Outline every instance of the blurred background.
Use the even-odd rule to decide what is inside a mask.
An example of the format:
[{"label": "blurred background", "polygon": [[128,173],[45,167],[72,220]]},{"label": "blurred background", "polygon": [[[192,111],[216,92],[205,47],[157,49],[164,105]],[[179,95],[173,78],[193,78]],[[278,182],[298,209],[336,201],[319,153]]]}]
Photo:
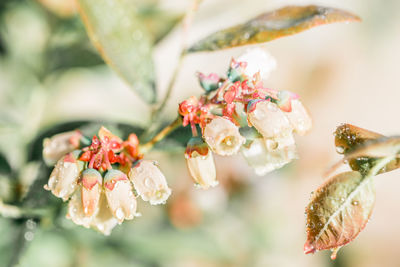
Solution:
[{"label": "blurred background", "polygon": [[[277,68],[270,76],[267,87],[297,92],[313,117],[314,128],[307,136],[297,138],[300,159],[264,177],[257,177],[241,157],[215,157],[220,186],[207,191],[195,190],[189,176],[182,151],[152,152],[147,156],[158,160],[174,192],[165,206],[151,206],[139,201],[140,217],[116,227],[109,238],[75,225],[64,217],[65,207],[60,200],[39,188],[28,200],[38,204],[42,197],[55,204],[56,220],[16,219],[0,218],[0,266],[21,255],[19,266],[164,266],[168,267],[227,266],[399,266],[398,245],[400,240],[399,187],[398,171],[380,175],[376,180],[377,201],[371,220],[356,240],[341,250],[336,261],[330,261],[329,252],[320,252],[314,255],[303,255],[303,245],[306,237],[304,210],[310,195],[323,181],[323,172],[339,158],[334,149],[333,132],[339,124],[346,122],[387,135],[399,135],[400,129],[395,117],[400,111],[400,80],[398,75],[400,58],[400,2],[396,0],[327,0],[323,1],[253,0],[204,0],[197,11],[187,40],[189,44],[217,30],[243,22],[261,13],[291,4],[316,4],[344,9],[360,16],[363,23],[335,24],[318,27],[290,37],[280,39],[261,45],[277,59]],[[29,145],[43,132],[65,122],[88,120],[103,120],[144,127],[149,123],[150,109],[101,59],[89,41],[73,0],[2,0],[0,4],[0,141],[1,163],[5,166],[0,173],[0,196],[5,202],[9,196],[10,176],[17,175],[23,184],[30,185],[40,171],[37,164],[28,162],[32,155],[41,154],[40,147]],[[165,122],[175,119],[178,103],[189,96],[202,94],[195,72],[224,74],[231,59],[243,53],[248,48],[237,48],[217,52],[193,54],[185,58],[164,117]],[[155,46],[154,56],[160,100],[165,91],[178,57],[183,37],[179,24]],[[140,1],[174,18],[181,16],[190,5],[190,0]]]}]

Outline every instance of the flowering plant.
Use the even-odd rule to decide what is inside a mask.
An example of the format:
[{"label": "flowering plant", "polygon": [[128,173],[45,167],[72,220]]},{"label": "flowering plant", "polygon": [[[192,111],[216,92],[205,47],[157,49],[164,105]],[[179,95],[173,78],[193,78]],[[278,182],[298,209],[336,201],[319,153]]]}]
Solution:
[{"label": "flowering plant", "polygon": [[[194,0],[184,15],[168,13],[154,2],[122,0],[117,1],[101,0],[45,1],[40,0],[31,8],[26,8],[23,3],[7,4],[4,30],[0,28],[0,40],[14,40],[16,45],[0,46],[1,71],[25,73],[7,92],[16,95],[15,99],[2,93],[1,107],[12,123],[0,131],[0,214],[11,222],[18,230],[15,250],[10,254],[9,265],[13,266],[19,262],[26,241],[32,241],[35,229],[63,229],[69,233],[75,231],[75,225],[91,228],[109,237],[117,225],[140,216],[139,209],[151,221],[179,227],[195,224],[202,219],[200,205],[193,195],[214,194],[225,200],[239,188],[245,187],[245,183],[217,173],[213,156],[232,156],[240,153],[257,175],[262,176],[279,169],[299,157],[293,134],[304,135],[312,128],[312,119],[297,93],[267,87],[267,79],[277,65],[276,60],[262,48],[261,44],[324,24],[339,22],[359,21],[359,17],[340,9],[317,6],[289,6],[261,14],[241,24],[215,32],[189,46],[187,42],[193,20],[201,1]],[[362,202],[351,193],[359,188],[354,184],[361,184],[371,192],[370,177],[398,167],[398,139],[382,140],[380,135],[372,135],[373,147],[361,148],[347,142],[343,152],[353,171],[332,178],[331,182],[322,186],[307,208],[307,241],[305,247],[306,254],[324,249],[337,249],[354,239],[364,226],[369,216],[373,201],[366,201],[365,205],[354,204],[352,209],[342,203],[351,201]],[[121,118],[113,118],[113,110],[127,107],[122,98],[112,99],[109,90],[105,94],[107,99],[97,100],[98,91],[87,93],[85,86],[78,88],[69,104],[74,106],[58,113],[53,111],[59,108],[50,91],[63,85],[63,79],[78,69],[83,74],[89,68],[99,80],[107,70],[99,67],[106,62],[126,83],[140,100],[132,105],[130,98],[127,106],[139,105],[139,112],[123,111]],[[246,46],[255,45],[242,55],[231,59],[226,75],[197,72],[197,78],[203,91],[200,95],[176,99],[173,104],[177,116],[175,120],[170,119],[165,111],[179,73],[187,57],[194,53]],[[182,24],[182,44],[178,61],[163,97],[158,97],[157,77],[153,62],[153,50],[178,23]],[[220,187],[208,191],[198,190],[193,193],[185,180],[178,180],[183,172],[167,167],[173,153],[160,149],[169,142],[187,163],[188,173],[199,188],[208,189],[222,183]],[[338,187],[348,181],[353,183],[344,190],[347,200],[332,207],[327,204],[331,196],[325,196],[324,190]],[[339,209],[360,222],[352,228],[336,217]],[[166,203],[166,221],[154,214],[147,208]],[[22,24],[34,33],[27,38],[18,32]],[[86,121],[60,122],[66,118],[73,120],[82,116]],[[334,228],[331,222],[341,222],[345,226]],[[132,122],[132,118],[143,120],[141,124]],[[119,236],[114,239],[121,243],[125,236]],[[165,158],[151,151],[160,150]],[[61,94],[62,102],[70,102]],[[15,114],[8,116],[10,110],[16,110]],[[141,199],[151,205],[141,205]],[[20,48],[18,56],[12,54]]]},{"label": "flowering plant", "polygon": [[[293,131],[303,135],[311,128],[312,123],[309,115],[299,100],[299,96],[291,92],[274,90],[264,86],[263,81],[276,65],[275,59],[259,48],[247,52],[237,60],[232,59],[226,78],[220,77],[214,73],[207,75],[199,72],[198,77],[201,85],[205,92],[199,99],[192,97],[180,103],[179,110],[184,126],[190,125],[193,137],[188,143],[185,155],[190,173],[197,184],[206,189],[217,184],[212,152],[222,156],[234,155],[240,151],[258,175],[263,175],[288,163],[296,157]],[[198,137],[197,125],[200,129],[202,138]]]}]

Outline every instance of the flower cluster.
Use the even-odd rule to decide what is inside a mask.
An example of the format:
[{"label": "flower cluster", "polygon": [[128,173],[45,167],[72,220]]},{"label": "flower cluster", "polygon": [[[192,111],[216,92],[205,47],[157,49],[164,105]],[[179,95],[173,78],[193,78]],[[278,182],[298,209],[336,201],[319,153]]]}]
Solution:
[{"label": "flower cluster", "polygon": [[50,190],[55,196],[68,201],[68,212],[67,217],[77,224],[87,228],[91,227],[106,235],[110,234],[111,230],[118,224],[122,223],[125,219],[130,220],[139,215],[136,211],[137,207],[136,197],[140,196],[144,201],[148,201],[153,205],[165,203],[171,192],[164,176],[154,161],[144,160],[139,152],[139,142],[135,134],[131,134],[125,142],[106,129],[102,127],[97,134],[90,140],[77,131],[59,134],[44,141],[43,157],[46,163],[57,162],[44,189]]},{"label": "flower cluster", "polygon": [[[278,169],[297,157],[293,132],[303,136],[312,126],[312,121],[306,110],[300,101],[298,95],[287,91],[279,91],[265,87],[263,82],[271,70],[275,68],[275,60],[268,54],[259,48],[248,51],[237,60],[232,59],[226,78],[220,77],[216,74],[205,75],[199,72],[198,76],[201,87],[206,91],[200,98],[192,97],[179,104],[179,112],[183,120],[183,126],[191,125],[193,138],[188,142],[185,154],[189,171],[197,185],[205,189],[217,185],[216,174],[212,152],[224,156],[234,155],[240,151],[250,165],[258,175],[263,175],[273,170]],[[201,137],[197,136],[200,130]]]}]

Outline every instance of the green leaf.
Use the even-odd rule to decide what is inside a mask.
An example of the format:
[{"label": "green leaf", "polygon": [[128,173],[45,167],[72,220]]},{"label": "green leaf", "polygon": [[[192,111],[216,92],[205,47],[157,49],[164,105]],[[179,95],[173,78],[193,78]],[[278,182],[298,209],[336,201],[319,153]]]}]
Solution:
[{"label": "green leaf", "polygon": [[0,153],[0,174],[7,174],[11,173],[11,168],[6,158],[3,154]]},{"label": "green leaf", "polygon": [[120,76],[124,78],[127,82],[135,91],[140,96],[149,103],[153,103],[156,99],[155,80],[155,75],[152,57],[152,41],[146,28],[138,18],[137,12],[135,7],[130,0],[125,0],[111,1],[105,0],[78,0],[80,13],[90,38],[95,47],[96,47],[107,64],[109,64]]},{"label": "green leaf", "polygon": [[371,215],[375,200],[375,192],[372,178],[393,159],[393,155],[377,161],[365,177],[359,172],[353,171],[341,173],[331,178],[318,188],[313,194],[310,202],[306,209],[307,230],[307,240],[304,246],[304,253],[313,253],[319,250],[332,249],[333,251],[331,258],[335,260],[338,249],[355,239],[360,232],[364,229]]},{"label": "green leaf", "polygon": [[289,6],[270,12],[264,13],[245,23],[226,29],[214,33],[201,40],[188,49],[188,52],[211,51],[259,43],[264,43],[282,37],[295,34],[320,25],[328,24],[338,22],[345,22],[360,21],[359,17],[346,11],[333,8],[310,5],[308,6]]},{"label": "green leaf", "polygon": [[176,25],[180,22],[183,17],[183,14],[172,14],[168,12],[162,10],[153,5],[149,5],[139,10],[139,17],[143,22],[152,37],[154,44],[156,44],[161,41],[164,37],[170,33]]},{"label": "green leaf", "polygon": [[75,67],[89,67],[104,64],[103,60],[101,59],[95,51],[86,46],[79,43],[77,43],[70,46],[64,46],[51,49],[48,51],[48,55],[49,61],[48,60],[49,69],[53,71],[56,70],[67,69]]}]

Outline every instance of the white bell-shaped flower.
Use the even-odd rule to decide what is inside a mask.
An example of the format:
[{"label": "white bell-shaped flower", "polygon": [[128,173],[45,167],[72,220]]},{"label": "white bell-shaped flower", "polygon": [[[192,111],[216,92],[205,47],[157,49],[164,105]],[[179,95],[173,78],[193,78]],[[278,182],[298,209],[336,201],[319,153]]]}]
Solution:
[{"label": "white bell-shaped flower", "polygon": [[54,195],[66,201],[76,189],[80,171],[81,169],[80,163],[78,163],[74,154],[73,153],[69,153],[63,157],[58,161],[51,174],[47,184],[44,188],[51,191]]},{"label": "white bell-shaped flower", "polygon": [[82,189],[80,186],[74,193],[68,203],[68,212],[66,216],[67,218],[72,220],[75,224],[85,226],[83,227],[89,228],[92,220],[92,216],[87,216],[84,211],[84,209],[82,203]]},{"label": "white bell-shaped flower", "polygon": [[216,171],[212,154],[212,153],[209,149],[207,155],[202,155],[197,152],[193,152],[190,157],[188,155],[186,158],[187,165],[190,173],[197,186],[203,189],[207,189],[214,186],[218,185],[218,181],[216,179]]},{"label": "white bell-shaped flower", "polygon": [[133,219],[136,214],[137,202],[135,197],[133,193],[133,188],[131,183],[125,174],[121,171],[112,169],[107,172],[104,178],[105,193],[107,198],[109,208],[110,208],[113,214],[117,219],[119,223],[123,223],[124,219],[130,220]]},{"label": "white bell-shaped flower", "polygon": [[265,100],[266,101],[260,101],[255,104],[256,105],[248,114],[248,119],[250,123],[254,126],[263,137],[273,139],[277,138],[281,136],[288,136],[292,133],[293,129],[288,119],[283,111],[275,104],[269,101]]},{"label": "white bell-shaped flower", "polygon": [[66,154],[78,148],[80,139],[83,135],[78,131],[70,131],[55,135],[50,138],[45,138],[43,142],[43,153],[42,151],[44,162],[45,160],[46,165],[50,166],[55,164],[58,160]]},{"label": "white bell-shaped flower", "polygon": [[254,170],[256,174],[261,176],[266,174],[272,171],[280,168],[290,162],[297,157],[295,145],[290,145],[282,148],[269,150],[267,146],[265,140],[262,138],[257,138],[248,145],[243,146],[241,150],[242,154],[248,163]]},{"label": "white bell-shaped flower", "polygon": [[309,114],[306,109],[302,104],[300,100],[296,99],[292,100],[291,99],[291,104],[292,110],[289,112],[285,112],[286,116],[288,117],[289,121],[294,129],[295,132],[300,135],[305,135],[312,127],[312,120]]},{"label": "white bell-shaped flower", "polygon": [[222,117],[215,117],[211,122],[206,125],[204,130],[203,137],[213,152],[219,155],[226,156],[236,154],[239,150],[241,146],[245,141],[245,138],[240,135],[238,125],[237,127],[234,123],[227,119]]},{"label": "white bell-shaped flower", "polygon": [[105,193],[101,193],[99,203],[99,207],[98,211],[94,217],[93,218],[90,225],[91,227],[97,230],[105,235],[110,235],[111,232],[114,227],[118,224],[118,220],[116,219],[108,206],[107,198],[106,197]]},{"label": "white bell-shaped flower", "polygon": [[129,177],[133,184],[137,192],[141,197],[145,201],[149,201],[151,205],[164,204],[170,195],[172,190],[168,187],[166,179],[162,172],[158,168],[155,161],[145,160],[141,160],[130,170]]},{"label": "white bell-shaped flower", "polygon": [[91,216],[96,213],[98,209],[100,196],[102,188],[102,176],[97,170],[93,169],[87,169],[82,172],[81,178],[82,188],[81,187],[82,194],[81,196],[83,209],[86,216]]}]

